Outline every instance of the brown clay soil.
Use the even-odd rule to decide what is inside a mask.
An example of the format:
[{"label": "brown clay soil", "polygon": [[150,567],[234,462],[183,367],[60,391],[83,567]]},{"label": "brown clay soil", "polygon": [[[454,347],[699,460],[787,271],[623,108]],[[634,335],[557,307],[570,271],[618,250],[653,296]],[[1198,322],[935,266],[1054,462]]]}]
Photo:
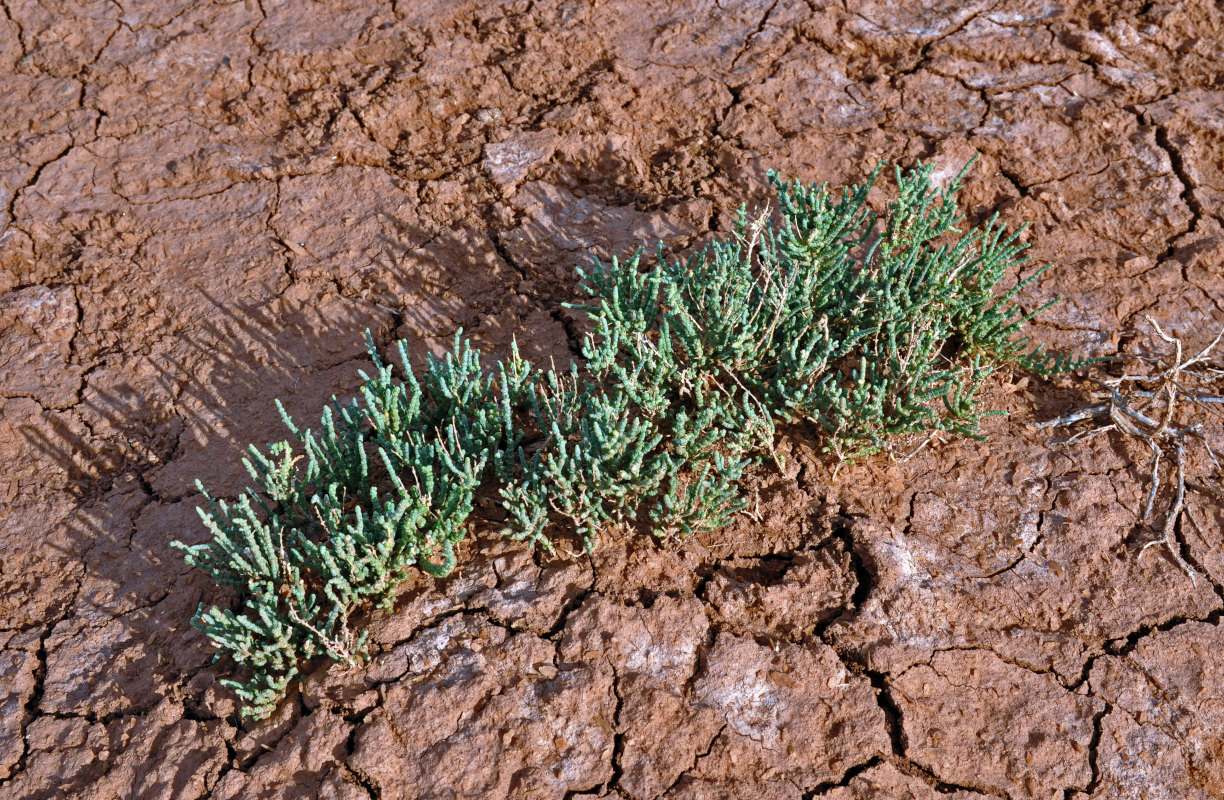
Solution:
[{"label": "brown clay soil", "polygon": [[191,614],[224,595],[169,548],[170,540],[202,541],[196,477],[222,496],[241,490],[240,446],[283,437],[272,398],[308,420],[331,394],[352,392],[363,360],[362,330],[439,353],[459,325],[498,355],[514,337],[533,359],[569,359],[577,325],[560,304],[573,296],[575,265],[660,238],[681,249],[727,228],[740,201],[764,202],[766,169],[836,185],[862,179],[878,159],[936,159],[943,175],[981,154],[963,198],[975,221],[996,210],[1013,224],[1030,220],[1034,260],[1056,266],[1021,296],[1026,308],[1064,296],[1033,330],[1039,342],[1098,356],[1137,346],[1144,313],[1199,345],[1224,323],[1224,11],[1210,2],[864,1],[607,2],[4,0],[0,33],[0,729],[0,798],[837,798],[1218,798],[1224,795],[1224,515],[1203,506],[1178,536],[1196,583],[1159,549],[1140,557],[1146,449],[1109,435],[1066,449],[1033,425],[1075,403],[1077,383],[1000,375],[984,401],[1013,415],[988,421],[989,441],[938,441],[905,463],[879,455],[836,471],[801,438],[786,445],[787,470],[761,469],[747,485],[753,509],[725,531],[661,548],[643,537],[608,536],[591,558],[550,558],[478,530],[449,581],[410,583],[393,612],[373,618],[374,658],[358,670],[320,663],[269,721],[244,724]]}]

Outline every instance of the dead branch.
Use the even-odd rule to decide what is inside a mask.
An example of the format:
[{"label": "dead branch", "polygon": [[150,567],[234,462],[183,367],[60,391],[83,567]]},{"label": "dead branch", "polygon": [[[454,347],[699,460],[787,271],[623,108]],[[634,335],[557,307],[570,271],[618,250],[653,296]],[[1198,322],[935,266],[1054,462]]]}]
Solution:
[{"label": "dead branch", "polygon": [[[1185,494],[1188,488],[1215,503],[1224,506],[1224,489],[1207,481],[1221,481],[1221,464],[1202,431],[1202,422],[1193,420],[1191,412],[1224,416],[1219,406],[1224,403],[1219,384],[1224,378],[1224,365],[1214,362],[1214,352],[1224,339],[1224,329],[1204,348],[1185,358],[1182,339],[1163,330],[1151,317],[1145,317],[1154,331],[1153,339],[1170,346],[1170,352],[1126,358],[1121,376],[1095,380],[1100,389],[1089,396],[1093,403],[1041,424],[1041,428],[1068,428],[1085,423],[1093,424],[1074,433],[1059,444],[1074,444],[1113,431],[1144,443],[1152,455],[1148,471],[1149,488],[1141,519],[1156,536],[1142,546],[1140,555],[1155,546],[1163,546],[1174,563],[1196,584],[1196,575],[1184,556],[1177,535],[1183,515],[1198,527]],[[1195,442],[1205,450],[1215,468],[1215,475],[1201,480],[1186,480],[1186,449]],[[1159,530],[1152,523],[1161,487],[1161,466],[1168,460],[1172,460],[1167,470],[1174,492]]]}]

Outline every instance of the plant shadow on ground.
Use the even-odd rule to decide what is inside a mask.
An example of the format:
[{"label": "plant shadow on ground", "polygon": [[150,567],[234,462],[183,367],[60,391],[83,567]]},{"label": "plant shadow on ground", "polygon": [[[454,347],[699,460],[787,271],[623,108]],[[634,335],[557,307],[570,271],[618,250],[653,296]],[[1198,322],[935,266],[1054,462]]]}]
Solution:
[{"label": "plant shadow on ground", "polygon": [[[236,302],[204,293],[200,305],[206,316],[191,333],[145,355],[137,368],[97,387],[98,371],[87,374],[78,403],[65,414],[46,414],[44,424],[17,428],[27,447],[68,474],[68,488],[80,505],[62,524],[47,552],[60,565],[59,581],[75,581],[75,590],[51,611],[39,648],[38,685],[26,705],[32,720],[40,714],[70,715],[117,734],[169,698],[186,699],[191,717],[208,720],[217,712],[200,707],[192,679],[205,672],[204,688],[213,685],[210,649],[189,623],[199,603],[229,602],[229,593],[200,578],[169,545],[171,540],[201,541],[206,533],[194,511],[202,499],[189,482],[198,475],[222,496],[237,494],[248,478],[240,462],[239,441],[273,442],[289,437],[271,401],[280,396],[301,425],[316,427],[319,410],[332,394],[348,398],[359,384],[358,369],[370,369],[361,336],[369,328],[381,346],[398,337],[410,337],[417,358],[440,349],[449,337],[433,336],[428,324],[454,308],[440,309],[429,300],[449,292],[465,311],[462,288],[420,278],[455,269],[460,276],[485,268],[491,247],[483,238],[441,233],[445,247],[439,254],[403,245],[402,241],[438,242],[439,234],[402,228],[383,242],[386,252],[378,293],[417,296],[423,300],[396,313],[378,306],[344,299],[334,283],[298,279],[280,294]],[[494,354],[515,334],[491,324],[476,327]],[[184,763],[173,775],[158,774],[163,789],[176,794],[196,766]],[[549,343],[519,330],[525,352],[540,356]],[[66,728],[46,744],[67,746],[81,732]],[[100,777],[91,770],[63,777],[67,787]],[[236,712],[223,714],[234,726],[242,724]]]}]

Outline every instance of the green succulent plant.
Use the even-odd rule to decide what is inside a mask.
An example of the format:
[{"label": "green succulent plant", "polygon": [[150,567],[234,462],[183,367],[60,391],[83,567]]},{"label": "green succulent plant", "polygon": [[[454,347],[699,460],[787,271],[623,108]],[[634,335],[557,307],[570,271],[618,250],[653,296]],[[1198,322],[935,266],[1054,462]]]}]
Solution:
[{"label": "green succulent plant", "polygon": [[183,548],[187,561],[237,593],[237,608],[201,607],[193,622],[245,677],[228,682],[253,718],[269,714],[306,660],[319,654],[350,663],[362,658],[364,638],[349,626],[354,612],[373,603],[390,603],[397,585],[415,568],[440,577],[452,572],[478,488],[494,488],[507,515],[506,535],[550,548],[557,533],[577,533],[591,548],[600,530],[616,524],[640,527],[662,537],[720,528],[745,504],[737,485],[744,472],[773,453],[777,424],[805,423],[826,451],[842,459],[869,455],[897,435],[941,430],[976,436],[978,391],[990,372],[1007,363],[1044,375],[1085,363],[1045,354],[1019,334],[1037,311],[1025,313],[1013,299],[1041,270],[1001,294],[995,291],[1007,271],[1024,262],[1024,245],[995,218],[965,232],[955,199],[968,165],[945,190],[932,184],[932,166],[921,164],[896,172],[897,194],[881,220],[867,208],[868,193],[881,171],[840,193],[768,175],[778,198],[777,214],[753,218],[742,207],[732,232],[683,258],[669,258],[660,245],[649,265],[642,252],[580,270],[581,304],[591,324],[577,360],[564,369],[537,369],[514,352],[491,371],[482,368],[480,354],[458,333],[448,355],[429,358],[418,378],[400,341],[398,369],[384,362],[366,334],[374,371],[348,403],[332,399],[316,430],[302,430],[280,409],[293,440],[251,449],[244,462],[255,486],[234,503],[208,500],[200,512],[212,540]]}]

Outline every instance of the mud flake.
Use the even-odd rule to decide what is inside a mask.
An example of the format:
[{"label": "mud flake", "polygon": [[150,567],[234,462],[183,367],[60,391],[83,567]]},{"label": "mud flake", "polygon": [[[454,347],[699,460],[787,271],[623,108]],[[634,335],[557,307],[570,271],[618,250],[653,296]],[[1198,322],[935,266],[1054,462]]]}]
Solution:
[{"label": "mud flake", "polygon": [[1051,675],[1035,673],[1007,663],[988,651],[965,650],[936,653],[929,665],[918,665],[887,681],[887,687],[901,713],[907,755],[947,782],[1020,798],[1060,798],[1066,789],[1086,788],[1092,778],[1089,756],[1095,714],[1105,706],[1101,701],[1068,692]]}]

